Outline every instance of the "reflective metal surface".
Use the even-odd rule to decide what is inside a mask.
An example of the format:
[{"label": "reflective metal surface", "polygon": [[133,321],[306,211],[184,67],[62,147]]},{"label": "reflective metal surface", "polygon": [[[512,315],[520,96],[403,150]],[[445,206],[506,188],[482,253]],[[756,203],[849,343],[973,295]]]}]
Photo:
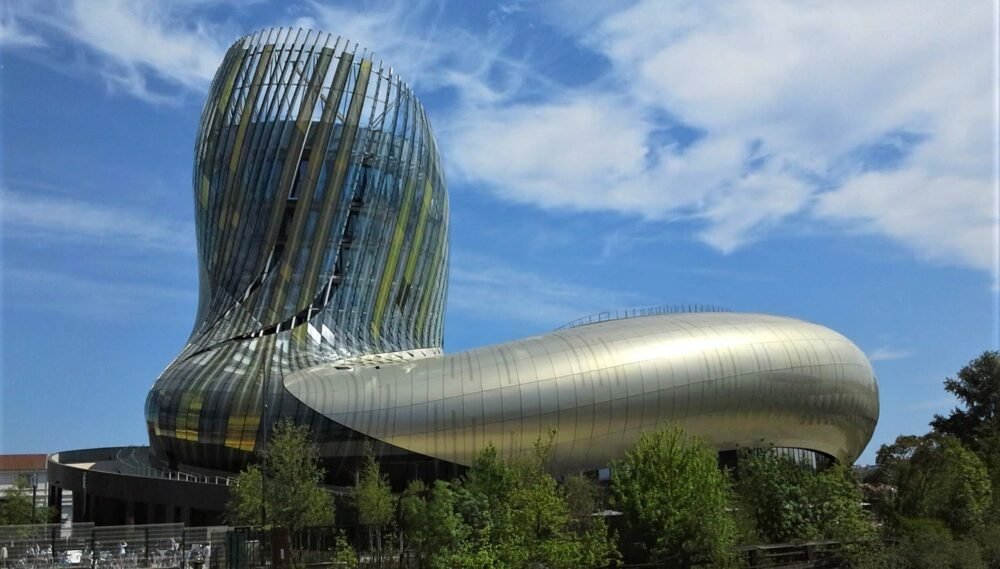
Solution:
[{"label": "reflective metal surface", "polygon": [[818,450],[850,464],[869,442],[878,418],[878,391],[872,368],[863,353],[846,338],[822,326],[783,317],[735,313],[693,313],[646,317],[594,324],[471,351],[382,366],[365,365],[342,369],[326,364],[287,375],[284,385],[297,397],[330,419],[374,438],[411,451],[466,465],[490,442],[507,455],[524,451],[551,429],[557,430],[552,458],[554,468],[564,470],[598,468],[621,456],[643,430],[676,423],[722,450],[774,446]]},{"label": "reflective metal surface", "polygon": [[371,444],[386,465],[391,458],[409,476],[415,463],[468,464],[475,453],[491,442],[510,455],[525,450],[550,429],[556,429],[554,464],[565,469],[596,468],[619,456],[641,431],[676,422],[725,451],[750,445],[809,449],[851,462],[867,444],[878,416],[878,395],[870,364],[853,344],[827,328],[786,318],[736,313],[676,314],[661,310],[628,311],[626,320],[589,317],[550,334],[447,356],[441,354],[449,255],[447,188],[430,124],[415,96],[390,68],[344,39],[304,30],[273,29],[241,38],[229,49],[210,89],[195,146],[194,187],[200,282],[199,306],[191,338],[153,385],[146,402],[146,419],[154,458],[176,464],[237,471],[259,450],[272,423],[284,417],[310,428],[325,459],[342,459],[341,472]]}]

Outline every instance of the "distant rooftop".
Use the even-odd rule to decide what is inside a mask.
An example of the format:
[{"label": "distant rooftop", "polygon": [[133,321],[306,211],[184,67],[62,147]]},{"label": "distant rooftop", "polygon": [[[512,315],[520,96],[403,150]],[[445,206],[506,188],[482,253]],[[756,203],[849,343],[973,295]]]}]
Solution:
[{"label": "distant rooftop", "polygon": [[47,454],[10,454],[8,455],[0,455],[0,471],[10,472],[27,471],[38,471],[46,469],[46,464]]}]

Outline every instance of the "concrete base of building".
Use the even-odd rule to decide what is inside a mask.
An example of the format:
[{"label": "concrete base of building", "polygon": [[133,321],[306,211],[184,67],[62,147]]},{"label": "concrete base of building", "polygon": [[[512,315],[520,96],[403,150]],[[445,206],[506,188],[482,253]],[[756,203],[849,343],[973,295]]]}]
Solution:
[{"label": "concrete base of building", "polygon": [[110,447],[66,451],[49,455],[47,467],[51,503],[62,503],[58,498],[65,491],[71,491],[73,499],[72,522],[91,522],[97,525],[117,525],[163,523],[183,523],[189,526],[209,526],[222,524],[232,478],[223,473],[164,471],[148,461],[148,447]]}]

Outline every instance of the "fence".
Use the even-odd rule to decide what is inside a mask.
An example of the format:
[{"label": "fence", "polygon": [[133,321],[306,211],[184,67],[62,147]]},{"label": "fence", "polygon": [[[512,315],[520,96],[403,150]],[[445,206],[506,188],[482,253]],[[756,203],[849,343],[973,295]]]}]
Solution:
[{"label": "fence", "polygon": [[[354,567],[337,561],[338,548],[345,543],[345,532],[335,527],[311,527],[292,532],[280,529],[266,530],[260,528],[238,527],[231,530],[227,543],[227,551],[228,569],[259,569],[269,565],[276,568],[287,567],[305,567],[331,569]],[[402,566],[402,560],[394,558],[390,561],[382,560],[377,564],[380,569],[389,569]],[[362,557],[359,561],[359,567],[374,567],[372,560]]]},{"label": "fence", "polygon": [[225,537],[229,528],[219,527],[185,528],[182,524],[162,524],[96,527],[89,523],[67,525],[0,526],[0,569],[69,569],[137,569],[144,568],[167,569],[225,569],[227,565],[225,554]]},{"label": "fence", "polygon": [[[745,569],[769,568],[774,569],[831,569],[845,566],[844,547],[851,544],[837,541],[819,541],[795,544],[750,545],[738,547],[735,552],[737,562],[735,566]],[[680,555],[672,558],[658,560],[654,562],[621,565],[619,569],[707,569],[716,566],[708,556],[696,554]]]},{"label": "fence", "polygon": [[[214,527],[186,528],[181,524],[166,524],[96,527],[92,524],[67,525],[0,526],[0,569],[249,569],[301,567],[335,569],[345,565],[334,562],[343,532],[333,527],[309,528],[295,532],[249,528]],[[811,543],[744,546],[737,548],[738,566],[748,568],[823,569],[843,566],[844,542],[824,541]],[[698,569],[712,567],[711,561],[703,556],[691,555],[640,564],[624,564],[621,569]],[[416,566],[412,551],[387,552],[387,556],[379,559],[363,553],[358,560],[358,567],[400,568]]]}]

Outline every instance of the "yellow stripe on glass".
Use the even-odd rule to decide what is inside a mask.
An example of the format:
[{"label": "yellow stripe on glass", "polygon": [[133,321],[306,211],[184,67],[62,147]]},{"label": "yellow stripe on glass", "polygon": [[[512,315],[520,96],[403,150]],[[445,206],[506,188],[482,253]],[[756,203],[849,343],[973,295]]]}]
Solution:
[{"label": "yellow stripe on glass", "polygon": [[405,230],[409,220],[409,212],[413,196],[415,183],[412,179],[405,189],[403,201],[396,223],[385,267],[383,271],[376,299],[371,326],[371,333],[374,338],[378,337],[388,297],[392,284],[405,234]]},{"label": "yellow stripe on glass", "polygon": [[404,273],[404,287],[409,288],[412,282],[417,263],[422,253],[421,248],[428,215],[433,195],[433,187],[429,181],[426,181],[417,226]]}]

